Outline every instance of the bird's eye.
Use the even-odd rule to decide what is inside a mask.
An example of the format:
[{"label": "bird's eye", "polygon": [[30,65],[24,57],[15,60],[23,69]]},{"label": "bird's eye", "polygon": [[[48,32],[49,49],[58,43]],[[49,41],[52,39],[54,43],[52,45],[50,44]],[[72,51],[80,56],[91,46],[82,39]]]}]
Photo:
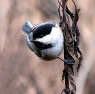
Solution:
[{"label": "bird's eye", "polygon": [[40,35],[40,37],[44,37],[44,35]]}]

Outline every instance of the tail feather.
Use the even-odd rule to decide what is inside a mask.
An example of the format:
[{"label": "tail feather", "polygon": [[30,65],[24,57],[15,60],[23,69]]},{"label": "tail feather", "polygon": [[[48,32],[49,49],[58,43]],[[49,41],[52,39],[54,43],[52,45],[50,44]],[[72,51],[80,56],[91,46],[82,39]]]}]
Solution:
[{"label": "tail feather", "polygon": [[23,26],[22,29],[23,32],[21,33],[28,35],[29,34],[31,29],[32,29],[33,26],[32,25],[28,20]]}]

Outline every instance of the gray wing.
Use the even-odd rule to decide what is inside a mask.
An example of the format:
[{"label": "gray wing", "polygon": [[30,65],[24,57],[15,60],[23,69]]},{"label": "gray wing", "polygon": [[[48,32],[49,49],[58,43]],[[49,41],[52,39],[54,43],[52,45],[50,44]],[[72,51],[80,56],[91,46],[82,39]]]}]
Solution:
[{"label": "gray wing", "polygon": [[33,39],[29,37],[31,36],[27,36],[26,41],[27,45],[31,51],[32,50],[38,57],[42,57],[41,52],[37,49],[33,43],[31,43],[29,39],[31,39],[31,40]]}]

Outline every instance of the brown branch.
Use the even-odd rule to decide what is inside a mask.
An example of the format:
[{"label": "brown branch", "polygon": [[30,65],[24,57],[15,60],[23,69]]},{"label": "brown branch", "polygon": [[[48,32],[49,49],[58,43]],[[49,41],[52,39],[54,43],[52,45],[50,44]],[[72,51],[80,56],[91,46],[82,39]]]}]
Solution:
[{"label": "brown branch", "polygon": [[[65,89],[61,92],[63,92],[64,90],[65,94],[70,94],[69,81],[68,67],[67,64],[64,63],[64,71],[63,69],[64,72],[63,73],[65,81]],[[61,25],[62,30],[65,28],[63,26],[66,24],[66,6],[67,0],[63,0],[60,2],[62,2],[62,6],[61,3],[60,3],[59,3],[62,8],[62,16],[63,18],[61,20],[62,23],[60,24],[65,24],[63,25]],[[64,59],[68,59],[68,56],[66,55],[67,51],[65,43],[65,39],[66,40],[64,36]],[[63,33],[65,33],[64,31]]]},{"label": "brown branch", "polygon": [[[58,1],[59,5],[58,11],[60,19],[60,26],[62,30],[64,38],[64,59],[69,60],[67,61],[71,61],[74,63],[72,64],[68,64],[64,63],[64,68],[62,76],[62,81],[65,80],[65,88],[62,92],[61,94],[62,94],[64,90],[65,94],[75,94],[76,92],[76,87],[74,77],[74,68],[75,58],[74,60],[73,56],[77,56],[75,57],[79,60],[78,69],[79,69],[81,64],[82,58],[82,54],[79,48],[80,37],[80,33],[77,25],[77,22],[79,18],[78,11],[79,13],[79,9],[77,9],[75,2],[72,0],[73,3],[75,7],[75,13],[72,13],[69,9],[67,5],[67,1],[69,0],[60,0],[62,1]],[[71,26],[70,23],[69,19],[73,20],[72,21],[72,22]],[[70,88],[70,83],[72,87],[72,89],[70,89]]]}]

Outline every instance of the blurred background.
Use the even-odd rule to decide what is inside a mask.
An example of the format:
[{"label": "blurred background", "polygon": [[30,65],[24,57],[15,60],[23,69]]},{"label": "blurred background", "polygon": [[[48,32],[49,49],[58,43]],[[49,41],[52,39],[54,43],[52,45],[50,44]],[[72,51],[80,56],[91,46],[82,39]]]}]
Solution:
[{"label": "blurred background", "polygon": [[[61,94],[61,92],[64,88],[64,82],[63,84],[61,80],[62,72],[64,66],[63,62],[57,59],[49,62],[46,62],[39,59],[33,52],[29,50],[25,42],[26,35],[25,37],[21,32],[22,25],[28,20],[29,21],[34,25],[43,22],[50,21],[54,21],[58,23],[59,23],[59,18],[57,10],[58,10],[58,1],[56,0],[0,0],[0,94]],[[76,0],[77,7],[81,9],[80,14],[79,12],[80,18],[78,24],[81,34],[81,40],[80,47],[83,53],[84,60],[82,61],[84,68],[81,67],[80,71],[76,77],[75,76],[77,88],[77,94],[95,94],[95,43],[95,0]],[[74,7],[71,1],[72,0],[68,0],[71,2],[68,2],[69,6],[73,11]],[[59,57],[63,57],[63,53],[62,55]]]}]

